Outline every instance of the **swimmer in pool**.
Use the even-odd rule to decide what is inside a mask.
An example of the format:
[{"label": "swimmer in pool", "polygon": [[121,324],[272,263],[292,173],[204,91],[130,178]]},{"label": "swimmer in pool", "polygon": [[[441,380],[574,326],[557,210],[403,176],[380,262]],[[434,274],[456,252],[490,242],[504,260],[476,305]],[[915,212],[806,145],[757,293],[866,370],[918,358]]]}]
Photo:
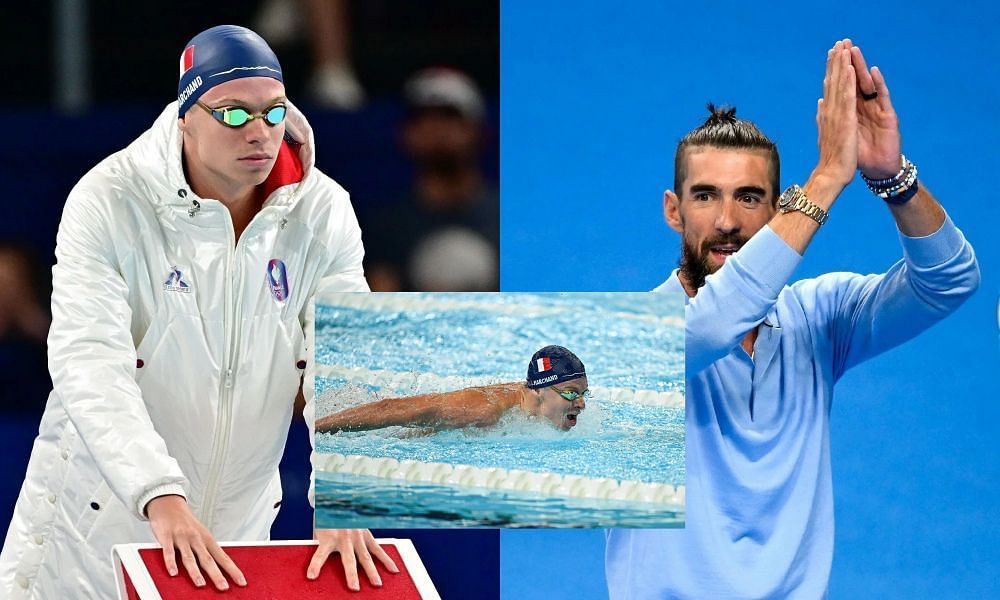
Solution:
[{"label": "swimmer in pool", "polygon": [[474,387],[448,392],[385,399],[340,411],[316,420],[316,432],[362,431],[392,426],[419,426],[437,429],[450,429],[466,427],[488,427],[496,424],[507,411],[517,409],[529,415],[543,417],[565,432],[574,427],[590,393],[584,365],[576,355],[562,346],[551,345],[541,349],[533,355],[528,367],[526,381]]}]

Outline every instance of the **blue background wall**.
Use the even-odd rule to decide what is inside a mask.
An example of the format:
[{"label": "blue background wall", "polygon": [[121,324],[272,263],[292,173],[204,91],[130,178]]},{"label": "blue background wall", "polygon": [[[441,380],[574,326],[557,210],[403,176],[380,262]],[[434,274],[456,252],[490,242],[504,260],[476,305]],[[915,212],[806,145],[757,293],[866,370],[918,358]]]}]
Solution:
[{"label": "blue background wall", "polygon": [[[782,185],[805,181],[816,162],[815,105],[822,92],[825,52],[838,37],[850,36],[885,74],[902,125],[905,153],[918,164],[922,180],[934,191],[977,250],[984,279],[980,291],[953,316],[911,342],[849,372],[839,384],[833,409],[832,442],[837,528],[830,598],[998,598],[998,398],[997,306],[1000,258],[994,237],[998,221],[995,144],[998,134],[998,52],[993,39],[998,10],[993,3],[836,2],[808,8],[797,2],[580,3],[568,12],[565,4],[504,0],[501,19],[501,80],[502,290],[647,290],[662,281],[676,265],[680,239],[662,223],[661,193],[673,184],[672,155],[679,137],[704,121],[706,101],[735,104],[739,116],[756,121],[778,144],[782,159]],[[603,536],[596,532],[503,531],[502,536],[502,598],[604,598]],[[846,190],[807,253],[795,279],[836,270],[882,272],[901,256],[890,214],[857,181]],[[540,253],[550,258],[544,271],[535,267]]]}]

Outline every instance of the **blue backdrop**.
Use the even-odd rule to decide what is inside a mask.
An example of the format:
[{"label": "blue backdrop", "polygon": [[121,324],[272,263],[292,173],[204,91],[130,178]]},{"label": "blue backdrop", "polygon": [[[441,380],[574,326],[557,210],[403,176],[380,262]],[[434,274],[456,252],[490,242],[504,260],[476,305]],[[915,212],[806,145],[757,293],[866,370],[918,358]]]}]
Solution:
[{"label": "blue backdrop", "polygon": [[[821,95],[826,51],[837,38],[850,36],[885,74],[902,126],[905,153],[919,165],[921,176],[977,250],[984,279],[980,291],[953,316],[912,341],[849,372],[839,384],[833,409],[832,442],[837,529],[830,598],[1000,598],[997,513],[998,487],[998,347],[997,310],[1000,258],[993,236],[1000,215],[995,197],[998,79],[993,28],[999,13],[994,3],[835,2],[812,8],[797,2],[745,3],[576,3],[570,11],[564,3],[503,0],[501,31],[502,290],[647,290],[661,282],[677,264],[680,239],[662,223],[661,193],[673,184],[672,155],[679,137],[705,120],[707,101],[737,105],[738,115],[756,121],[778,144],[782,159],[782,185],[804,181],[816,164],[815,105]],[[502,536],[502,598],[604,598],[603,536],[595,532],[503,531]],[[882,272],[901,256],[891,215],[857,181],[845,191],[807,253],[795,279],[836,270]]]}]

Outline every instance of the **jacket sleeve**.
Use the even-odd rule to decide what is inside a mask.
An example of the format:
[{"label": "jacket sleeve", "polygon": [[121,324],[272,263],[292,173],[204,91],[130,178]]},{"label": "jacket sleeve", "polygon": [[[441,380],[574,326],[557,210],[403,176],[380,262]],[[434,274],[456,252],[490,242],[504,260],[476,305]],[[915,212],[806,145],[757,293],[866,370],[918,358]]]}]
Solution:
[{"label": "jacket sleeve", "polygon": [[320,286],[327,291],[346,292],[370,292],[364,273],[362,263],[365,254],[360,227],[349,198],[345,191],[332,209],[330,229],[336,232],[333,239],[328,242],[329,262],[320,279]]},{"label": "jacket sleeve", "polygon": [[925,237],[912,238],[899,233],[905,257],[884,274],[863,276],[859,275],[832,274],[818,278],[800,294],[804,305],[813,302],[821,313],[822,323],[831,340],[834,376],[838,378],[848,369],[914,337],[955,310],[979,287],[980,275],[973,249],[950,219],[946,219],[937,232]]},{"label": "jacket sleeve", "polygon": [[[324,271],[313,295],[307,303],[303,313],[302,321],[306,347],[306,355],[313,358],[309,360],[303,384],[303,395],[305,403],[303,410],[303,417],[309,429],[309,439],[313,449],[313,460],[315,456],[315,299],[326,292],[370,292],[369,287],[365,278],[362,264],[364,253],[360,228],[349,200],[345,198],[344,202],[338,204],[332,214],[332,230],[337,232],[327,246],[330,257],[328,265]],[[308,495],[310,504],[314,506],[315,466],[311,474]]]},{"label": "jacket sleeve", "polygon": [[154,428],[135,380],[136,353],[129,327],[132,312],[128,302],[128,288],[117,267],[112,239],[113,219],[108,204],[97,200],[78,186],[68,197],[57,235],[56,264],[53,268],[52,323],[48,339],[49,365],[56,394],[101,474],[117,497],[140,519],[146,518],[143,512],[146,502],[157,496],[167,494],[185,495],[186,480],[177,462],[169,455],[164,441]]},{"label": "jacket sleeve", "polygon": [[686,369],[689,375],[697,373],[729,353],[749,331],[761,323],[776,302],[779,294],[803,258],[766,225],[755,235],[715,273],[707,277],[705,284],[688,303],[685,311],[686,345]]}]

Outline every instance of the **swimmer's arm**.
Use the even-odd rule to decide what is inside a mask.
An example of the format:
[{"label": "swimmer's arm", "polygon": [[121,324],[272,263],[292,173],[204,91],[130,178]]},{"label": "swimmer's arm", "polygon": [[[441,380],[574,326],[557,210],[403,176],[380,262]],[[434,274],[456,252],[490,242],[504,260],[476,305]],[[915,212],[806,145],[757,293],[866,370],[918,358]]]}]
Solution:
[{"label": "swimmer's arm", "polygon": [[[485,388],[472,388],[458,391],[399,398],[390,398],[355,407],[316,420],[316,432],[335,433],[341,431],[362,431],[394,426],[421,426],[442,429],[460,428],[470,426],[487,426],[495,424],[502,415],[504,409],[487,400]],[[507,392],[496,390],[494,394]]]},{"label": "swimmer's arm", "polygon": [[341,431],[363,431],[399,425],[420,425],[433,418],[436,409],[430,400],[433,395],[408,398],[389,398],[347,409],[316,420],[315,431],[323,433],[335,433]]}]

